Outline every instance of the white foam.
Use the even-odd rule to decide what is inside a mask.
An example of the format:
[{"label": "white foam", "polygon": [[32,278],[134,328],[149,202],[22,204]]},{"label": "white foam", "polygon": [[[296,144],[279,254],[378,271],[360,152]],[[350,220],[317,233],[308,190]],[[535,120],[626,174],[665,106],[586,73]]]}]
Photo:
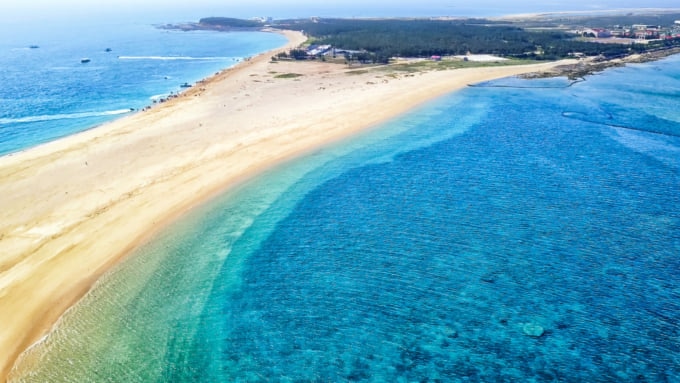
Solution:
[{"label": "white foam", "polygon": [[231,57],[223,57],[215,56],[203,57],[181,56],[119,56],[118,58],[121,60],[169,60],[167,61],[174,60],[225,60],[234,59]]},{"label": "white foam", "polygon": [[45,115],[31,116],[16,118],[0,118],[0,124],[22,123],[37,122],[67,119],[73,119],[93,117],[124,114],[131,112],[131,109],[119,109],[117,110],[99,112],[85,112],[65,114]]}]

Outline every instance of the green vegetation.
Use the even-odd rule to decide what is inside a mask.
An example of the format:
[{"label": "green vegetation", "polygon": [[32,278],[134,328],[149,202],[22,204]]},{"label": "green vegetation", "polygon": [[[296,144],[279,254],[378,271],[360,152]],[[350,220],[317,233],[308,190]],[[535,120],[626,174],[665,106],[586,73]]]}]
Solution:
[{"label": "green vegetation", "polygon": [[[489,54],[511,59],[530,60],[552,60],[577,56],[599,56],[606,59],[621,57],[635,53],[652,52],[680,46],[680,38],[666,38],[662,40],[649,40],[647,44],[639,44],[630,39],[627,43],[603,43],[584,39],[566,30],[588,27],[614,28],[619,30],[622,25],[638,24],[668,26],[680,18],[680,14],[670,14],[654,15],[586,16],[562,15],[538,19],[495,21],[480,19],[439,20],[435,19],[325,19],[321,18],[284,20],[269,23],[274,27],[285,29],[304,31],[310,43],[335,47],[332,55],[318,55],[318,59],[333,62],[372,64],[386,64],[396,57],[420,57]],[[265,25],[262,21],[220,17],[202,18],[198,24],[178,26],[182,29],[210,29],[223,30],[243,28],[260,28]],[[309,58],[306,49],[295,49],[272,56],[272,62],[283,60],[304,60]],[[513,65],[509,63],[447,62],[436,64],[437,68],[491,65]]]},{"label": "green vegetation", "polygon": [[282,74],[278,74],[273,77],[276,78],[282,78],[284,79],[295,78],[303,76],[302,74],[292,73],[286,73]]},{"label": "green vegetation", "polygon": [[391,57],[421,57],[475,54],[489,54],[520,59],[543,60],[553,60],[568,57],[577,53],[589,56],[601,55],[610,58],[648,50],[649,46],[637,44],[604,44],[576,39],[574,35],[561,30],[551,29],[530,30],[507,24],[475,19],[452,20],[356,19],[320,19],[312,21],[303,20],[289,21],[278,25],[283,28],[304,31],[315,44],[327,44],[343,50],[352,51],[351,55],[346,53],[346,60],[355,60],[361,63],[388,63]]},{"label": "green vegetation", "polygon": [[360,75],[364,74],[369,73],[369,70],[363,69],[359,70],[355,70],[346,72],[346,74],[351,75]]},{"label": "green vegetation", "polygon": [[273,59],[284,60],[289,59],[293,59],[298,60],[307,59],[308,55],[306,50],[302,49],[291,49],[288,53],[284,52],[281,52],[274,56]]},{"label": "green vegetation", "polygon": [[415,62],[397,63],[389,66],[388,70],[392,71],[405,72],[410,73],[423,71],[440,70],[455,69],[476,67],[507,66],[527,64],[533,62],[530,60],[521,60],[515,59],[492,61],[468,61],[457,59],[448,59],[440,61],[424,60]]}]

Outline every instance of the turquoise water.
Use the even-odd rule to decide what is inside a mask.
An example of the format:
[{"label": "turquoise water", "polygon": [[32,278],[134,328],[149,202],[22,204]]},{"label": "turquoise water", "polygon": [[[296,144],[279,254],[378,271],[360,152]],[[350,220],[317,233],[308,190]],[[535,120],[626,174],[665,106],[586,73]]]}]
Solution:
[{"label": "turquoise water", "polygon": [[15,370],[15,382],[104,381],[119,382],[270,381],[617,382],[680,382],[680,116],[676,106],[680,91],[680,56],[656,62],[612,69],[572,85],[562,79],[529,80],[505,79],[453,93],[368,133],[285,164],[203,206],[162,233],[100,281],[90,294],[64,317],[52,334],[25,356],[33,370]]},{"label": "turquoise water", "polygon": [[[209,32],[184,32],[163,30],[148,24],[110,21],[94,25],[90,22],[66,26],[58,23],[54,25],[0,26],[0,55],[0,130],[0,155],[15,152],[82,131],[148,106],[171,94],[182,90],[181,85],[186,82],[191,84],[216,72],[234,65],[245,58],[284,45],[286,41],[282,35],[258,32],[225,33]],[[82,58],[90,59],[89,63],[81,63]],[[39,48],[30,49],[33,44]]]}]

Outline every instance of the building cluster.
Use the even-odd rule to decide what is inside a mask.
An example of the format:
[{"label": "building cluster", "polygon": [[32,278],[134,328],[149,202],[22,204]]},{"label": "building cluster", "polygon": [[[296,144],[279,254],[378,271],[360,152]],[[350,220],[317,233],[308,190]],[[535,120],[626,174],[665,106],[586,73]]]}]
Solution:
[{"label": "building cluster", "polygon": [[577,34],[585,37],[598,38],[626,38],[640,40],[650,40],[667,39],[680,38],[680,19],[669,27],[665,27],[658,25],[634,24],[630,26],[615,26],[611,29],[599,28],[584,28],[577,31]]},{"label": "building cluster", "polygon": [[307,54],[310,56],[316,56],[328,54],[331,50],[331,45],[310,45],[307,49]]}]

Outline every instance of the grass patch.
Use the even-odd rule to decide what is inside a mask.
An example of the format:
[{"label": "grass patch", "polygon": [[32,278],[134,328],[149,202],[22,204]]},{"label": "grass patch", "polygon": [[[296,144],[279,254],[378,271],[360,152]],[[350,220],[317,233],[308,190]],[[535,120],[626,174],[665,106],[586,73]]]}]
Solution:
[{"label": "grass patch", "polygon": [[384,75],[395,79],[399,74],[409,74],[432,71],[457,69],[464,68],[476,68],[489,67],[508,66],[528,64],[534,64],[540,62],[533,60],[526,60],[512,59],[492,61],[467,61],[460,59],[450,59],[441,61],[423,60],[409,62],[395,63],[385,65],[367,65],[362,69],[358,69],[347,71],[346,74],[351,75],[360,75],[372,72],[388,72]]},{"label": "grass patch", "polygon": [[276,78],[281,78],[285,79],[296,78],[303,76],[302,74],[292,73],[281,73],[283,74],[278,74],[273,77]]},{"label": "grass patch", "polygon": [[481,61],[447,60],[437,61],[425,60],[408,63],[401,63],[389,65],[381,68],[389,71],[393,71],[410,73],[426,71],[455,69],[466,68],[493,67],[519,65],[533,63],[537,61],[527,60],[507,59],[509,60],[487,61]]},{"label": "grass patch", "polygon": [[355,70],[346,72],[346,74],[351,75],[359,75],[369,73],[369,70],[365,69],[360,69],[362,70]]}]

